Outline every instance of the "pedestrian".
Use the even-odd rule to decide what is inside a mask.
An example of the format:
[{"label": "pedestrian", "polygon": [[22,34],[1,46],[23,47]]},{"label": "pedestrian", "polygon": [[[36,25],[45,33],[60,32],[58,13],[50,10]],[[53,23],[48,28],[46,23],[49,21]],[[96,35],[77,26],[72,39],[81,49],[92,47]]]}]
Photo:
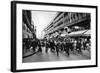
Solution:
[{"label": "pedestrian", "polygon": [[54,52],[55,50],[55,44],[53,40],[52,40],[48,43],[50,43],[51,52]]},{"label": "pedestrian", "polygon": [[69,51],[70,43],[68,42],[66,42],[65,46],[66,50],[65,50],[67,55],[69,56]]},{"label": "pedestrian", "polygon": [[78,41],[74,40],[73,46],[74,50],[73,48],[73,52],[75,55],[77,50],[76,49],[77,42]]},{"label": "pedestrian", "polygon": [[40,39],[38,42],[38,48],[39,46],[38,52],[42,52],[41,43]]},{"label": "pedestrian", "polygon": [[45,52],[48,53],[49,46],[49,42],[47,41],[45,41]]},{"label": "pedestrian", "polygon": [[56,47],[56,51],[58,57],[59,55],[59,42],[55,42]]},{"label": "pedestrian", "polygon": [[36,52],[37,43],[35,39],[33,39],[31,45],[34,53],[35,52]]},{"label": "pedestrian", "polygon": [[86,48],[86,40],[85,42],[84,40],[83,45],[84,50],[86,50],[87,46]]},{"label": "pedestrian", "polygon": [[78,41],[76,47],[78,53],[81,53],[81,43],[82,42]]}]

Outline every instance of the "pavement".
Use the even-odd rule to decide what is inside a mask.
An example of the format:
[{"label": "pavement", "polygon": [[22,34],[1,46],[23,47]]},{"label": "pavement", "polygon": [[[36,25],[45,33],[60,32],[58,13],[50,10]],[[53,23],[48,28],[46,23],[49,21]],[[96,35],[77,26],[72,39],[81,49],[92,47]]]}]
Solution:
[{"label": "pavement", "polygon": [[74,60],[87,60],[91,59],[91,57],[90,52],[89,52],[85,50],[86,51],[82,50],[82,54],[75,54],[71,53],[69,56],[64,52],[59,52],[59,56],[56,55],[58,54],[51,52],[49,49],[48,53],[45,52],[45,48],[42,48],[42,52],[38,52],[34,54],[27,57],[23,58],[23,63],[34,62],[42,62],[55,61],[61,61]]}]

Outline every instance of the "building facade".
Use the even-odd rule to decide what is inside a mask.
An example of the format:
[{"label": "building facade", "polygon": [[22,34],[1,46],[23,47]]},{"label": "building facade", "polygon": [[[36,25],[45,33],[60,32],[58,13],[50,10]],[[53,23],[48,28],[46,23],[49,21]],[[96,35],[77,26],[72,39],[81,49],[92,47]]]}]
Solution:
[{"label": "building facade", "polygon": [[34,26],[33,22],[32,24],[33,21],[31,21],[31,11],[27,10],[23,10],[23,22],[22,27],[23,25],[22,29],[23,33],[23,38],[36,38]]},{"label": "building facade", "polygon": [[69,12],[58,12],[57,16],[54,18],[54,19],[46,29],[45,30],[44,28],[45,34],[46,32],[45,37],[49,36],[47,37],[55,37],[53,36],[57,37],[55,36],[60,35],[63,33],[68,34],[70,32],[84,30],[90,30],[90,22],[91,18],[90,20],[90,14],[88,13],[83,13]]}]

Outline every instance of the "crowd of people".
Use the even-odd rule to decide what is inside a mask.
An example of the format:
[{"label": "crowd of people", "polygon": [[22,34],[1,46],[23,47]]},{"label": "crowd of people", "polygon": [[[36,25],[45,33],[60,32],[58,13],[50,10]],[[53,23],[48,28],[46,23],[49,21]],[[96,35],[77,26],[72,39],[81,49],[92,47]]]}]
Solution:
[{"label": "crowd of people", "polygon": [[46,40],[42,39],[43,40],[36,39],[31,39],[33,38],[29,39],[23,39],[23,50],[27,50],[26,51],[28,50],[34,52],[42,52],[44,46],[45,50],[45,53],[48,53],[50,51],[57,54],[57,56],[59,56],[59,52],[63,52],[67,54],[69,57],[70,53],[71,52],[75,54],[76,53],[81,54],[82,52],[82,50],[86,50],[90,52],[90,45],[91,47],[90,37],[89,39],[85,38],[77,38],[79,39],[71,38],[66,38],[68,39],[64,38],[63,40],[53,39],[48,39],[50,40],[44,39]]}]

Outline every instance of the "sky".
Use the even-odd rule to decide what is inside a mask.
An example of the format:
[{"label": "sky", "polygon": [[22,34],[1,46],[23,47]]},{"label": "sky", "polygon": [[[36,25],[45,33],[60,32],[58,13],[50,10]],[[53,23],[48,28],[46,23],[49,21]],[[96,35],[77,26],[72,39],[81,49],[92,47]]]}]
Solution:
[{"label": "sky", "polygon": [[32,20],[34,23],[34,25],[36,29],[36,34],[37,38],[42,39],[44,36],[45,32],[43,31],[50,23],[54,18],[56,16],[57,12],[53,12],[43,11],[34,11],[30,12],[32,13]]}]

